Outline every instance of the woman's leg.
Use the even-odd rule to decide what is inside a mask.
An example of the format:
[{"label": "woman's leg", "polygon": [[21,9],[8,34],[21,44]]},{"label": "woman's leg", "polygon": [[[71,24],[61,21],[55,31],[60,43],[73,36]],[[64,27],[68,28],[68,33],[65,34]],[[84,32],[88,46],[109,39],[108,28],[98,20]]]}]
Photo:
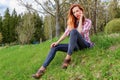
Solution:
[{"label": "woman's leg", "polygon": [[52,48],[51,49],[44,63],[43,62],[43,67],[47,68],[46,67],[48,66],[55,56],[57,51],[60,51],[67,52],[68,48],[68,44],[58,44],[58,45]]},{"label": "woman's leg", "polygon": [[74,49],[77,48],[78,50],[77,39],[76,30],[74,28],[70,33],[70,38],[68,48],[67,54],[65,58],[64,62],[62,66],[63,69],[66,69],[69,64],[71,60],[71,56]]},{"label": "woman's leg", "polygon": [[76,46],[78,49],[88,48],[90,45],[89,43],[85,41],[79,32],[75,29],[73,29],[70,33],[70,39],[67,53],[69,54],[67,55],[72,55],[72,53]]},{"label": "woman's leg", "polygon": [[33,74],[33,77],[37,79],[41,77],[45,71],[47,66],[48,66],[55,56],[57,51],[60,51],[67,52],[68,48],[68,44],[58,44],[58,45],[52,48],[51,49],[45,61],[41,67],[39,69],[36,74]]},{"label": "woman's leg", "polygon": [[67,54],[64,61],[63,65],[63,69],[64,67],[66,69],[71,60],[71,56],[73,51],[75,50],[73,49],[78,49],[76,50],[89,47],[89,45],[83,38],[79,32],[75,29],[73,29],[70,33],[70,39],[68,49]]},{"label": "woman's leg", "polygon": [[52,48],[51,49],[42,67],[45,68],[48,66],[55,56],[56,52],[56,51],[60,51],[67,52],[67,55],[65,59],[68,59],[66,60],[71,59],[71,55],[73,51],[74,50],[78,50],[81,46],[85,48],[87,47],[86,42],[85,41],[76,29],[73,29],[70,34],[70,38],[69,45],[67,44],[60,44]]}]

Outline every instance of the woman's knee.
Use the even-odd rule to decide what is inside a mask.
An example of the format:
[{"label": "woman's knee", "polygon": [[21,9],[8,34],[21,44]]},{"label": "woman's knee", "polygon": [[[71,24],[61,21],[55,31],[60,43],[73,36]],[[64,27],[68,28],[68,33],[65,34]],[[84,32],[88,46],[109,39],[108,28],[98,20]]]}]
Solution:
[{"label": "woman's knee", "polygon": [[72,29],[70,33],[72,34],[76,34],[78,31],[75,29],[73,29],[73,31]]},{"label": "woman's knee", "polygon": [[58,49],[56,47],[52,47],[51,50],[52,51],[56,51]]},{"label": "woman's knee", "polygon": [[77,34],[78,31],[76,29],[72,29],[74,30],[71,30],[70,35],[73,35]]},{"label": "woman's knee", "polygon": [[54,52],[58,51],[58,46],[54,46],[56,47],[52,47],[51,50],[52,51],[56,51]]}]

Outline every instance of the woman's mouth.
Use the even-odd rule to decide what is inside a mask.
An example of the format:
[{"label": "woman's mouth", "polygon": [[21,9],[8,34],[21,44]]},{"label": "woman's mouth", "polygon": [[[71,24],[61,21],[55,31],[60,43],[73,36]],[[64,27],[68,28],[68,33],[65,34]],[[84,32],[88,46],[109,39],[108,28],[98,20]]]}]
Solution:
[{"label": "woman's mouth", "polygon": [[80,17],[80,15],[75,16],[79,19]]}]

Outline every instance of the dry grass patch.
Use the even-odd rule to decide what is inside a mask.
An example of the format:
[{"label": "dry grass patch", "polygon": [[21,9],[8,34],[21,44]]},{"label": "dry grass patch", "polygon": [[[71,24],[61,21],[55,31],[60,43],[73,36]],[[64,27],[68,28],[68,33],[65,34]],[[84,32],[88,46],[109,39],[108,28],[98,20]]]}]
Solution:
[{"label": "dry grass patch", "polygon": [[120,44],[116,45],[113,45],[108,48],[108,50],[113,51],[117,50],[116,49],[120,48]]}]

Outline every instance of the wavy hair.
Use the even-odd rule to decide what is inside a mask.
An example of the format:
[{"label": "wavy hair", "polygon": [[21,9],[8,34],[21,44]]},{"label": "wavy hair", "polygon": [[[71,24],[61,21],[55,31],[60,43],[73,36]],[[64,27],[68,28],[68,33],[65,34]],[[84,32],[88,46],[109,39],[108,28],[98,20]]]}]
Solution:
[{"label": "wavy hair", "polygon": [[[84,14],[84,9],[82,8],[83,7],[78,4],[72,4],[69,10],[68,15],[67,26],[70,30],[71,29],[78,27],[76,25],[77,18],[73,15],[72,9],[75,7],[79,7],[78,8],[83,11]],[[82,20],[82,24],[83,24],[85,20],[85,16],[83,16]]]}]

